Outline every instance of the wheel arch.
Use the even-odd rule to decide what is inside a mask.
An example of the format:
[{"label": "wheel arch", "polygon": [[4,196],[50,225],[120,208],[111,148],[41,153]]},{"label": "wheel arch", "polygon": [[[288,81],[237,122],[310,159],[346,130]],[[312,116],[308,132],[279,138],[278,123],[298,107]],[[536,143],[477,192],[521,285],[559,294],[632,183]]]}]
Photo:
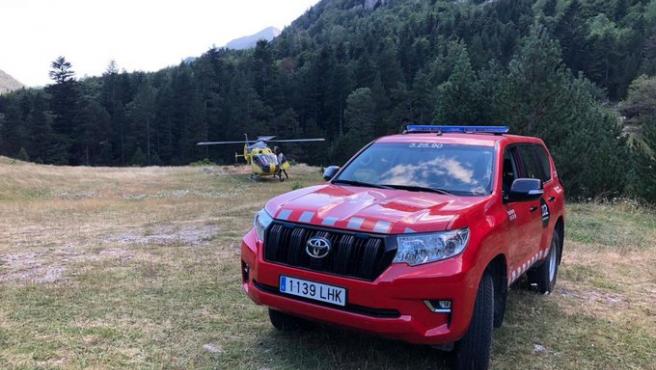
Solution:
[{"label": "wheel arch", "polygon": [[509,284],[508,283],[508,268],[506,256],[504,254],[500,253],[490,260],[484,272],[488,273],[492,276],[494,284],[494,327],[500,327],[503,321],[503,317],[504,317]]}]

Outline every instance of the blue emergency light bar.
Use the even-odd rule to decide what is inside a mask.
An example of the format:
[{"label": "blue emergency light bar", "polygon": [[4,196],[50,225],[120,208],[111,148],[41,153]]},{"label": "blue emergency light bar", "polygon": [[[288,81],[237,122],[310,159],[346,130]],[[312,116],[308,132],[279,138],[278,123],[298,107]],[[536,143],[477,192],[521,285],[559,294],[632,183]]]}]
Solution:
[{"label": "blue emergency light bar", "polygon": [[406,126],[405,133],[479,133],[502,134],[508,133],[510,129],[508,126],[461,126],[439,125],[417,125],[411,124]]}]

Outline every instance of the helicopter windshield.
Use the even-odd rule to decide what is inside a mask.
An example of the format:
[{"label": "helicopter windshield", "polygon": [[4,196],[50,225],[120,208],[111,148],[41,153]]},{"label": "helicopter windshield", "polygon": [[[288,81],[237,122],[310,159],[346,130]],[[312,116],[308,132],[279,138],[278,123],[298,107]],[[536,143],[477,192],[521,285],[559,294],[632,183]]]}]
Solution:
[{"label": "helicopter windshield", "polygon": [[491,186],[494,151],[492,147],[468,145],[433,143],[377,143],[368,147],[349,164],[333,182],[368,184],[373,186],[450,193],[460,195],[481,195],[490,194]]},{"label": "helicopter windshield", "polygon": [[277,156],[269,151],[258,151],[253,151],[253,161],[261,167],[264,168],[268,167],[272,165],[278,165],[278,161]]}]

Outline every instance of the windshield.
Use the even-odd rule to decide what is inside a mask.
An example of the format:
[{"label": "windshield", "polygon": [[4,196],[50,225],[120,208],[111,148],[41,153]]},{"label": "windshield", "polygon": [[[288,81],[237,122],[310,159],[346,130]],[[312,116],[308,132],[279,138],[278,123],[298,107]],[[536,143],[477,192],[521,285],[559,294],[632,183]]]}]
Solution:
[{"label": "windshield", "polygon": [[366,149],[344,168],[340,175],[332,182],[339,183],[348,183],[378,187],[403,188],[408,190],[427,191],[436,191],[461,195],[485,195],[491,193],[491,177],[493,164],[494,152],[493,147],[435,143],[375,143]]}]

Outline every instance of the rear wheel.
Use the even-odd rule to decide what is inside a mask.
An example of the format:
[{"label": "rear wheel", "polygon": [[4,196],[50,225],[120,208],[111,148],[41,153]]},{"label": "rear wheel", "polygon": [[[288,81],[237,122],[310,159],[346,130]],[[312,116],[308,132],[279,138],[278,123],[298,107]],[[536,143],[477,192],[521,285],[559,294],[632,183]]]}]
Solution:
[{"label": "rear wheel", "polygon": [[494,317],[494,282],[491,274],[485,273],[480,283],[477,295],[473,314],[468,331],[462,339],[456,343],[454,350],[454,368],[471,370],[488,369],[491,349]]},{"label": "rear wheel", "polygon": [[273,309],[269,309],[269,315],[270,321],[274,328],[281,331],[293,331],[303,329],[309,326],[309,322],[300,318],[293,316],[287,314]]},{"label": "rear wheel", "polygon": [[556,231],[554,231],[550,248],[546,259],[537,267],[529,271],[528,276],[530,284],[536,284],[538,292],[542,294],[548,294],[554,290],[556,282],[559,264],[559,252],[561,244],[560,234]]}]

